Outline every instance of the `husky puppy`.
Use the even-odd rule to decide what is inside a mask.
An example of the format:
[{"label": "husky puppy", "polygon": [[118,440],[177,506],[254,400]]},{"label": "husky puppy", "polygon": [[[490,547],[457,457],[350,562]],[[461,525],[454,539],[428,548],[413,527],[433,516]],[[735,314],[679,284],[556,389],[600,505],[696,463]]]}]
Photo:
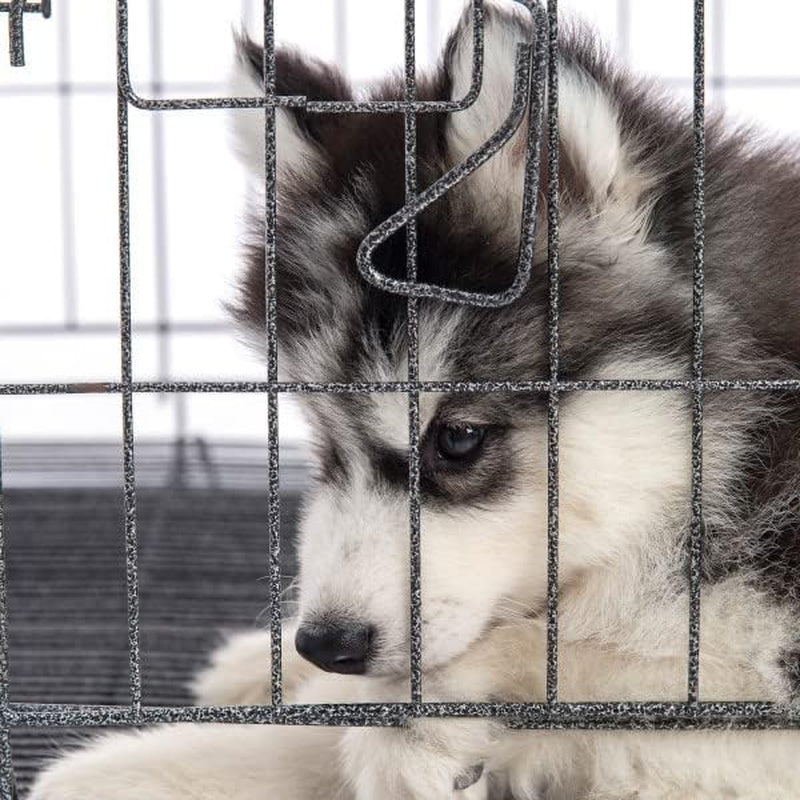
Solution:
[{"label": "husky puppy", "polygon": [[[799,739],[791,732],[511,731],[489,720],[420,720],[402,729],[315,729],[190,724],[107,736],[53,764],[32,790],[33,800],[107,799],[358,800],[800,797]],[[615,64],[579,26],[562,33],[560,67],[561,378],[582,379],[691,378],[693,145],[691,111]],[[690,515],[691,395],[683,391],[566,392],[560,402],[560,700],[686,700],[688,624],[687,545]],[[535,393],[425,394],[421,398],[423,662],[426,700],[544,700],[546,564],[546,397]],[[408,698],[408,406],[404,394],[306,396],[318,467],[300,530],[300,615],[287,624],[284,667],[288,702],[404,700]],[[355,267],[355,252],[365,235],[404,204],[403,123],[400,115],[315,115],[278,111],[278,326],[281,378],[294,381],[403,381],[407,378],[406,301],[365,285]],[[789,392],[709,391],[705,394],[703,497],[706,537],[703,562],[700,699],[792,701],[800,686],[800,397]],[[795,148],[712,118],[707,133],[705,376],[713,380],[800,377],[800,162]],[[487,293],[510,285],[517,267],[525,125],[501,152],[425,212],[418,221],[420,280]],[[424,300],[419,305],[421,380],[541,380],[548,376],[546,218],[541,214],[532,280],[519,300],[506,308],[484,309]],[[467,111],[418,117],[419,181],[422,188],[477,149],[501,125],[510,108],[516,43],[532,40],[531,20],[513,5],[489,5],[485,17],[485,71],[478,99]],[[195,682],[198,703],[265,703],[269,637],[258,631],[232,638]],[[276,55],[278,94],[348,100],[355,94],[337,68],[283,50]],[[235,316],[264,347],[263,189],[253,189],[251,245]],[[469,11],[449,39],[437,71],[419,83],[419,99],[461,99],[471,81],[472,29]],[[236,113],[237,143],[258,188],[263,182],[263,115],[249,110]],[[260,92],[261,50],[245,41],[239,52],[238,94]],[[389,277],[406,275],[404,231],[377,250],[376,266]],[[402,80],[393,78],[369,90],[369,98],[402,98]]]}]

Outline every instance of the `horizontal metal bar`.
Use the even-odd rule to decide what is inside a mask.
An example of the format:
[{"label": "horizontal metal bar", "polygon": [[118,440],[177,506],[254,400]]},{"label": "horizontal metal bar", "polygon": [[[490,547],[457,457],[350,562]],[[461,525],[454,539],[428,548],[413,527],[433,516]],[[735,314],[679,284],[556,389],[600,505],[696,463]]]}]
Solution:
[{"label": "horizontal metal bar", "polygon": [[143,99],[130,88],[126,90],[126,98],[131,105],[139,110],[160,111],[237,109],[263,109],[271,107],[301,109],[308,114],[394,113],[402,114],[409,110],[415,113],[441,113],[458,111],[462,109],[457,101],[415,101],[393,100],[347,101],[311,101],[302,96],[246,97],[226,97]]},{"label": "horizontal metal bar", "polygon": [[[428,392],[433,393],[546,393],[553,389],[562,393],[592,391],[693,391],[699,388],[705,391],[753,391],[800,392],[800,379],[700,380],[603,380],[558,381],[554,384],[549,381],[440,381],[365,383],[308,382],[227,381],[172,381],[168,382],[134,381],[131,390],[137,393],[221,393],[348,394]],[[0,395],[114,394],[123,391],[119,382],[70,382],[66,383],[12,383],[0,384]]]},{"label": "horizontal metal bar", "polygon": [[[115,83],[103,82],[76,81],[74,82],[18,84],[6,83],[0,86],[0,95],[26,96],[68,93],[76,95],[94,95],[105,94],[116,97],[117,87]],[[707,85],[713,89],[722,86],[726,88],[755,90],[760,89],[800,89],[800,75],[774,76],[723,75],[708,78]],[[158,84],[152,81],[137,82],[137,88],[153,91],[159,86],[166,92],[207,92],[217,90],[222,92],[228,88],[224,85],[212,82],[200,82],[178,81]],[[692,77],[659,76],[659,81],[672,87],[691,89],[693,82]]]},{"label": "horizontal metal bar", "polygon": [[[462,99],[451,101],[381,101],[307,101],[305,97],[267,96],[256,97],[190,98],[146,98],[139,95],[132,87],[127,56],[128,38],[128,0],[118,0],[118,18],[120,22],[118,33],[118,42],[124,55],[117,72],[119,89],[126,101],[138,109],[155,111],[216,109],[237,108],[300,107],[307,113],[403,113],[410,111],[417,113],[436,113],[460,111],[470,107],[477,98],[482,84],[483,70],[483,0],[473,0],[473,67],[470,87]],[[530,0],[517,0],[527,5]]]},{"label": "horizontal metal bar", "polygon": [[800,728],[800,707],[761,702],[710,702],[697,704],[652,702],[546,703],[431,703],[403,703],[369,704],[334,704],[192,707],[143,706],[135,715],[129,706],[42,704],[10,703],[5,713],[5,723],[10,727],[101,727],[183,722],[242,724],[393,727],[403,725],[411,718],[491,718],[504,720],[513,727],[538,729],[645,728]]},{"label": "horizontal metal bar", "polygon": [[[50,16],[51,2],[45,2],[41,3],[23,3],[23,12],[28,13],[41,13],[46,18]],[[0,13],[9,13],[12,5],[10,2],[0,2]]]}]

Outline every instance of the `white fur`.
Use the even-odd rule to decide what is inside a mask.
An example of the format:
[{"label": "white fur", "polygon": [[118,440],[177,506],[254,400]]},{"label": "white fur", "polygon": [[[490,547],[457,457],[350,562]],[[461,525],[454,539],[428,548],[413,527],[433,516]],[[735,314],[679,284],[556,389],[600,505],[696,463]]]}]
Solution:
[{"label": "white fur", "polygon": [[[562,578],[568,582],[589,568],[642,559],[643,531],[660,534],[664,509],[688,507],[690,419],[682,399],[673,393],[584,393],[571,399],[570,413],[563,416],[560,440],[562,488],[560,505]],[[539,608],[545,595],[546,491],[546,433],[542,426],[516,432],[515,450],[524,458],[524,473],[513,495],[498,506],[443,511],[422,507],[422,568],[425,611],[423,626],[424,660],[430,668],[453,658],[481,636],[509,599],[528,609]],[[408,508],[406,498],[389,495],[374,486],[366,466],[358,471],[352,463],[354,474],[347,492],[334,488],[319,490],[310,502],[300,538],[301,618],[340,614],[368,620],[381,631],[380,669],[398,671],[406,665],[408,618],[406,607],[408,579]],[[373,397],[377,420],[375,426],[391,442],[407,443],[407,398],[390,396]],[[654,362],[649,372],[656,375],[663,365]],[[429,394],[426,399],[431,407],[439,398]],[[614,374],[617,364],[609,364],[608,375]]]},{"label": "white fur", "polygon": [[[573,64],[559,66],[559,134],[562,147],[579,166],[588,187],[595,210],[621,205],[628,219],[637,207],[651,179],[633,168],[629,145],[623,142],[617,112],[613,101],[592,77]],[[488,140],[500,127],[511,111],[516,50],[519,44],[531,42],[531,18],[517,3],[489,3],[487,21],[484,27],[484,71],[481,92],[472,106],[449,117],[448,145],[453,163],[461,162]],[[523,196],[523,171],[527,126],[523,124],[508,143],[465,183],[481,199],[492,198],[486,209],[498,223],[511,224],[512,234],[517,235]],[[465,96],[472,79],[472,23],[466,26],[454,55],[452,100]],[[504,14],[500,17],[495,9],[503,7]]]},{"label": "white fur", "polygon": [[559,131],[566,147],[571,150],[575,161],[583,167],[596,197],[605,199],[611,191],[613,184],[623,167],[625,161],[616,112],[610,100],[592,78],[575,68],[567,69],[562,67],[559,71]]},{"label": "white fur", "polygon": [[[231,115],[231,128],[233,149],[242,162],[251,178],[263,182],[265,167],[265,109],[236,109]],[[293,116],[288,110],[278,108],[275,113],[276,137],[276,160],[279,173],[299,175],[313,173],[319,158],[318,152],[301,133]],[[263,87],[253,77],[247,65],[237,56],[229,81],[229,95],[233,97],[264,97]]]},{"label": "white fur", "polygon": [[[484,63],[481,90],[475,102],[465,110],[452,114],[448,120],[447,142],[451,161],[455,164],[464,160],[488,140],[500,127],[512,110],[514,66],[517,45],[531,40],[530,21],[521,10],[515,14],[516,23],[513,27],[497,23],[494,17],[488,17],[484,26]],[[508,142],[467,180],[466,185],[480,195],[494,198],[494,203],[503,206],[508,200],[514,203],[514,209],[508,211],[507,217],[518,219],[524,182],[519,157],[524,151],[524,124]],[[472,82],[473,70],[472,21],[466,25],[455,52],[452,63],[453,82],[451,99],[460,100],[466,95]],[[498,216],[505,215],[506,209],[497,209]]]}]

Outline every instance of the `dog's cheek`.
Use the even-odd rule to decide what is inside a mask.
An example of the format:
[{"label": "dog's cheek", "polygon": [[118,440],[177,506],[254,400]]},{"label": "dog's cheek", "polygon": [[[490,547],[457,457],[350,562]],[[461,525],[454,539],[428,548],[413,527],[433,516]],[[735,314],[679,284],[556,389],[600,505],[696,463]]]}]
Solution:
[{"label": "dog's cheek", "polygon": [[544,539],[534,534],[544,521],[544,514],[536,511],[544,503],[528,497],[504,501],[501,507],[468,513],[427,513],[423,515],[422,548],[423,613],[425,661],[430,666],[444,662],[467,650],[498,614],[519,613],[522,608],[534,607],[543,588]]}]

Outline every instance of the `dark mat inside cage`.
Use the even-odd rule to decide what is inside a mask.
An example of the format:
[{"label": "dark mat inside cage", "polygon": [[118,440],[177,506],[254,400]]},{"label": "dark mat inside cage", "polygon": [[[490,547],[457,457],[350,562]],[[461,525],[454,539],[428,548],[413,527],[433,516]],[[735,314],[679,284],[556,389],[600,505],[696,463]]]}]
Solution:
[{"label": "dark mat inside cage", "polygon": [[[125,704],[128,700],[127,621],[122,496],[117,489],[10,489],[4,496],[8,548],[10,668],[10,695],[13,702]],[[264,491],[226,489],[146,488],[138,492],[139,569],[141,598],[141,653],[144,702],[151,705],[191,703],[186,684],[225,631],[265,625],[269,591],[267,583],[267,499]],[[42,762],[76,741],[80,732],[54,728],[13,730],[12,743],[20,796]],[[295,569],[291,540],[298,508],[298,494],[291,492],[281,495],[283,554],[282,570],[287,584]]]}]

